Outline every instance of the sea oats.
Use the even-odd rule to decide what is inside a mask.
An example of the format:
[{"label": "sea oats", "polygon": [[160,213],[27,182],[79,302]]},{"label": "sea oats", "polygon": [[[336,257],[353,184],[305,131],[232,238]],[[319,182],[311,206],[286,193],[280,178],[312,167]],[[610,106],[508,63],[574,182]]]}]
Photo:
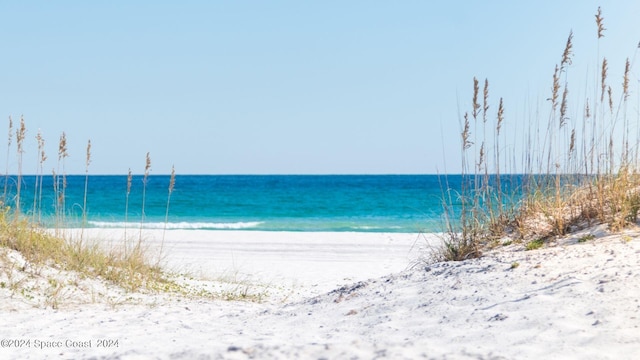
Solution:
[{"label": "sea oats", "polygon": [[565,85],[564,89],[560,108],[560,123],[559,127],[562,128],[566,122],[567,118],[566,116],[568,105],[568,89]]},{"label": "sea oats", "polygon": [[469,138],[470,134],[470,125],[468,117],[468,113],[464,113],[464,126],[462,134],[461,133],[462,139],[463,149],[467,149],[471,147],[473,143],[471,142]]},{"label": "sea oats", "polygon": [[43,165],[46,159],[46,155],[44,149],[45,142],[39,129],[37,133],[36,138],[38,146],[38,153],[37,151],[38,163],[37,169],[35,180],[34,193],[33,212],[32,217],[35,222],[37,216],[37,222],[40,222],[41,218],[41,214],[40,207],[42,196],[42,185],[43,169]]},{"label": "sea oats", "polygon": [[479,83],[476,77],[473,78],[474,86],[473,84],[474,89],[473,94],[473,110],[472,114],[474,118],[474,120],[477,120],[478,113],[481,107],[479,103],[478,104],[479,87]]},{"label": "sea oats", "polygon": [[58,153],[59,159],[63,159],[67,157],[68,157],[66,136],[65,132],[63,132],[60,137],[59,144],[59,149]]},{"label": "sea oats", "polygon": [[501,127],[504,117],[504,113],[503,98],[500,98],[499,102],[499,106],[497,116],[497,123],[496,130],[498,135],[499,135]]},{"label": "sea oats", "polygon": [[16,131],[17,154],[18,156],[18,172],[17,177],[16,186],[15,207],[16,215],[17,217],[21,210],[21,201],[22,168],[22,157],[24,152],[23,145],[26,134],[26,128],[23,115],[21,116],[20,123],[20,127]]},{"label": "sea oats", "polygon": [[164,225],[161,246],[161,254],[163,248],[168,221],[170,202],[171,196],[174,189],[175,183],[175,169],[173,165],[172,166],[169,185],[165,216],[165,220]]},{"label": "sea oats", "polygon": [[485,79],[483,94],[483,120],[486,124],[487,118],[487,114],[489,107],[488,101],[489,95],[489,86],[488,79]]},{"label": "sea oats", "polygon": [[624,73],[623,80],[623,95],[625,102],[628,98],[629,94],[629,82],[630,62],[628,57],[626,60]]},{"label": "sea oats", "polygon": [[565,70],[567,65],[571,65],[572,64],[572,60],[571,58],[573,45],[572,42],[573,37],[573,33],[571,30],[563,53],[561,64],[561,72]]},{"label": "sea oats", "polygon": [[149,175],[149,172],[151,168],[151,163],[150,154],[151,153],[147,152],[146,157],[145,173],[145,177]]},{"label": "sea oats", "polygon": [[[597,34],[598,38],[602,38],[604,35],[604,30],[606,30],[606,28],[604,28],[603,22],[604,18],[602,16],[601,7],[598,7],[598,9],[596,15],[595,15],[597,27]],[[640,43],[639,46],[640,48]]]},{"label": "sea oats", "polygon": [[91,140],[88,140],[88,142],[86,150],[86,167],[88,168],[91,162]]},{"label": "sea oats", "polygon": [[601,69],[601,102],[604,102],[604,97],[606,89],[606,82],[608,67],[608,63],[606,58],[603,58]]},{"label": "sea oats", "polygon": [[553,77],[552,96],[550,99],[552,102],[552,111],[555,113],[557,107],[559,94],[560,85],[559,78],[559,69],[558,65],[556,65],[554,71]]},{"label": "sea oats", "polygon": [[80,241],[82,242],[84,233],[84,228],[87,223],[87,198],[88,192],[89,170],[89,166],[91,162],[91,140],[88,140],[86,151],[85,174],[85,182],[82,213],[83,220],[82,229],[80,237]]},{"label": "sea oats", "polygon": [[26,129],[25,125],[24,118],[22,115],[20,121],[20,126],[16,131],[16,140],[19,154],[24,152],[23,148],[23,144],[26,134]]},{"label": "sea oats", "polygon": [[38,146],[39,162],[41,166],[46,160],[47,158],[44,148],[45,146],[45,141],[42,135],[40,130],[39,129],[36,138]]},{"label": "sea oats", "polygon": [[128,170],[127,181],[127,193],[128,195],[131,191],[132,179],[132,173],[131,169]]},{"label": "sea oats", "polygon": [[[132,172],[130,168],[129,167],[127,178],[127,186],[126,190],[125,207],[125,219],[124,234],[125,242],[127,241],[127,237],[128,217],[129,199],[131,191],[132,181]],[[128,251],[128,246],[129,245],[125,244],[125,251]]]},{"label": "sea oats", "polygon": [[[464,250],[505,234],[498,226],[493,211],[501,210],[504,204],[499,198],[504,195],[500,182],[500,159],[506,151],[522,153],[524,173],[521,207],[514,205],[513,213],[505,213],[505,217],[521,235],[523,240],[530,236],[548,239],[580,227],[594,225],[593,220],[619,230],[626,225],[635,225],[638,220],[640,197],[635,190],[640,187],[640,172],[637,167],[640,151],[636,145],[640,136],[640,128],[631,120],[627,110],[634,88],[635,74],[631,73],[632,58],[626,58],[619,104],[614,104],[613,83],[609,77],[608,59],[600,54],[600,42],[606,32],[602,10],[599,6],[595,16],[598,39],[591,38],[598,48],[595,67],[586,77],[585,92],[592,91],[593,105],[588,97],[583,104],[575,104],[576,114],[583,110],[582,124],[578,124],[572,119],[574,100],[569,98],[569,70],[575,59],[574,32],[569,32],[561,59],[554,68],[548,120],[540,116],[539,109],[524,110],[531,123],[526,126],[517,125],[512,138],[525,144],[522,149],[513,149],[513,145],[501,147],[503,103],[501,98],[494,130],[493,148],[487,137],[480,137],[476,121],[472,131],[470,121],[478,118],[481,111],[485,129],[488,113],[488,82],[485,78],[481,103],[478,79],[474,78],[472,106],[460,121],[462,141],[461,183],[457,198],[453,201],[450,192],[443,196],[447,213],[444,226],[449,233],[445,242],[444,258],[462,260],[477,253]],[[473,150],[476,162],[468,161],[470,147],[481,143],[477,152]],[[520,169],[516,155],[503,164],[511,163],[515,172]],[[539,218],[533,229],[523,224],[533,217]],[[489,193],[488,186],[489,182],[497,192]],[[629,148],[635,149],[635,154],[630,154]],[[492,179],[486,175],[492,169]]]},{"label": "sea oats", "polygon": [[170,195],[173,191],[175,184],[175,169],[173,165],[172,166],[170,178],[169,189],[169,193]]},{"label": "sea oats", "polygon": [[576,141],[575,134],[575,129],[572,129],[570,139],[569,153],[571,154],[575,148],[575,139]]},{"label": "sea oats", "polygon": [[12,118],[10,115],[8,118],[9,122],[8,129],[9,127],[8,136],[8,145],[10,146],[12,142],[13,132],[13,123]]},{"label": "sea oats", "polygon": [[141,212],[140,235],[137,245],[138,249],[142,242],[142,237],[143,225],[145,217],[146,190],[149,173],[151,169],[151,163],[150,154],[151,153],[147,152],[146,157],[145,167],[143,181],[142,207]]},{"label": "sea oats", "polygon": [[[58,231],[63,225],[65,221],[64,217],[66,212],[65,207],[66,207],[65,202],[66,177],[65,166],[65,159],[67,156],[66,134],[64,132],[60,135],[58,154],[58,174],[54,177],[56,200],[56,231]],[[62,186],[60,183],[62,178]],[[62,165],[62,171],[60,168]]]}]

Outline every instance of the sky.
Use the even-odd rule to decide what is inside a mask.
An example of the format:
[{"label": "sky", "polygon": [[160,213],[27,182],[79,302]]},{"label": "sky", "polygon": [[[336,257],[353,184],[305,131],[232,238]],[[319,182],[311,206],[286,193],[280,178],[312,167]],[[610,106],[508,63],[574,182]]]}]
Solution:
[{"label": "sky", "polygon": [[[497,109],[497,98],[505,98],[505,133],[517,128],[533,104],[548,96],[554,67],[559,62],[570,30],[574,32],[574,59],[571,71],[579,81],[587,77],[601,53],[610,59],[611,76],[621,78],[625,57],[634,57],[640,38],[640,1],[373,1],[185,1],[25,1],[0,3],[0,130],[10,115],[16,124],[23,115],[27,131],[23,156],[23,173],[36,173],[38,166],[36,135],[40,129],[46,143],[45,173],[58,167],[58,140],[63,131],[67,137],[69,157],[63,162],[66,173],[85,174],[87,140],[92,142],[91,174],[120,174],[144,172],[146,152],[151,153],[151,174],[168,174],[174,165],[178,174],[399,174],[454,173],[460,171],[460,116],[471,107],[473,77],[489,80],[491,109]],[[604,38],[597,42],[594,14],[601,5],[606,29]],[[0,153],[13,173],[18,166],[14,136],[12,148]]]}]

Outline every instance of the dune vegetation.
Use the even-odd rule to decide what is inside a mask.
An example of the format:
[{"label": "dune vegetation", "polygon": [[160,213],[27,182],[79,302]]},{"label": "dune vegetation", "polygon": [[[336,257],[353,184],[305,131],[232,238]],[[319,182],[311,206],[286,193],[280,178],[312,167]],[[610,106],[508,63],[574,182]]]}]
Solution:
[{"label": "dune vegetation", "polygon": [[[544,104],[524,118],[510,118],[505,115],[508,106],[501,97],[496,106],[490,102],[490,82],[474,78],[470,110],[460,116],[461,164],[463,181],[460,190],[443,187],[444,227],[444,246],[438,253],[437,260],[461,260],[481,256],[483,250],[505,243],[519,242],[527,249],[538,248],[558,237],[597,224],[606,224],[612,232],[636,224],[640,204],[640,173],[638,168],[640,137],[638,101],[632,107],[631,92],[634,56],[618,66],[624,69],[622,79],[612,79],[609,75],[609,61],[599,54],[600,42],[606,40],[603,14],[599,7],[595,15],[597,71],[585,77],[594,81],[575,93],[588,94],[582,99],[571,95],[570,72],[574,63],[573,32],[569,33],[558,63],[550,68],[549,91]],[[505,122],[517,122],[518,133],[506,135],[502,130]]]},{"label": "dune vegetation", "polygon": [[[91,141],[87,142],[83,199],[81,204],[72,204],[82,208],[81,223],[69,211],[71,204],[66,204],[67,182],[65,162],[69,155],[66,133],[61,133],[55,167],[51,175],[45,175],[43,171],[48,157],[44,150],[45,139],[41,133],[37,133],[37,163],[32,200],[28,199],[31,193],[24,195],[23,167],[27,129],[23,116],[16,127],[9,117],[7,159],[15,155],[17,159],[15,173],[10,174],[8,159],[4,181],[4,192],[0,200],[0,288],[9,291],[10,296],[20,296],[32,305],[57,307],[74,297],[97,303],[107,293],[117,293],[119,298],[128,298],[124,294],[142,293],[153,294],[170,294],[232,300],[259,300],[264,294],[265,289],[255,287],[241,279],[223,278],[211,280],[216,284],[201,284],[189,274],[175,274],[163,268],[164,246],[164,234],[169,217],[170,198],[175,186],[175,171],[172,167],[167,188],[167,196],[164,231],[157,244],[150,244],[144,230],[145,198],[147,194],[147,183],[151,168],[150,153],[146,154],[143,176],[141,216],[138,229],[124,229],[124,239],[98,239],[87,236],[87,196],[90,185]],[[54,196],[53,204],[49,204],[49,199],[43,200],[43,180],[44,176],[52,176]],[[129,200],[133,171],[129,170],[123,199],[125,218],[129,220]],[[53,217],[48,226],[43,225],[44,216]],[[45,206],[49,212],[53,206],[53,214],[43,214]],[[80,223],[81,229],[69,229]],[[82,292],[91,294],[72,295],[68,294]],[[86,279],[90,284],[79,284]],[[121,300],[106,299],[110,302],[117,302]]]}]

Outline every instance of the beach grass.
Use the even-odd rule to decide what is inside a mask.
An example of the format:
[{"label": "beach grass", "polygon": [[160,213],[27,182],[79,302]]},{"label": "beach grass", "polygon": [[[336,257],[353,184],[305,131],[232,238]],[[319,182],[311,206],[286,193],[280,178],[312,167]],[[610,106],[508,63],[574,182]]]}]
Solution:
[{"label": "beach grass", "polygon": [[[67,230],[66,200],[67,176],[65,169],[65,160],[69,156],[66,133],[61,134],[58,148],[57,169],[52,173],[55,196],[55,227],[46,229],[40,225],[42,209],[42,188],[43,168],[47,157],[44,151],[44,138],[41,132],[37,132],[38,156],[33,203],[28,208],[32,214],[21,211],[27,205],[21,203],[21,182],[25,137],[27,132],[24,117],[21,117],[19,126],[15,129],[17,158],[17,169],[15,194],[9,194],[8,185],[11,178],[8,165],[5,176],[5,192],[0,205],[0,288],[10,290],[26,299],[34,299],[33,288],[25,279],[41,277],[45,268],[61,272],[71,272],[83,278],[95,279],[119,288],[128,293],[169,293],[181,296],[215,298],[220,299],[258,301],[263,298],[266,290],[259,290],[255,285],[245,281],[227,284],[223,289],[208,290],[179,280],[189,275],[172,273],[162,268],[164,234],[159,250],[146,242],[144,232],[144,201],[146,194],[146,182],[151,169],[150,153],[145,159],[142,213],[138,237],[134,238],[127,237],[126,228],[124,239],[119,243],[113,239],[85,239],[89,182],[89,166],[91,162],[91,140],[87,144],[86,153],[84,191],[82,210],[82,225],[79,233]],[[63,290],[69,285],[54,277],[47,277],[44,305],[57,308],[65,301]],[[175,186],[175,169],[172,167],[165,213],[165,232],[169,216],[170,198]],[[123,197],[125,204],[125,216],[128,216],[132,174],[130,169],[127,178],[127,190]],[[13,122],[9,117],[8,149],[11,150],[14,127]],[[6,251],[17,251],[23,260],[17,262],[9,258]],[[26,276],[16,276],[16,271]]]},{"label": "beach grass", "polygon": [[[527,250],[538,248],[551,239],[597,224],[605,224],[614,232],[636,224],[640,207],[640,171],[638,167],[640,135],[637,125],[631,125],[632,116],[629,112],[633,61],[628,59],[619,67],[625,70],[618,86],[610,79],[608,59],[597,52],[597,72],[587,74],[586,79],[598,79],[584,86],[583,94],[594,94],[582,98],[571,95],[570,86],[574,78],[569,75],[574,61],[573,45],[574,33],[570,31],[558,64],[553,67],[547,102],[526,119],[510,118],[505,115],[507,106],[501,97],[494,113],[489,114],[489,81],[485,80],[482,92],[479,79],[474,78],[469,112],[460,115],[461,173],[463,179],[461,188],[455,190],[447,188],[443,192],[443,245],[436,256],[436,260],[463,260],[481,256],[483,251],[507,238],[521,244]],[[519,151],[504,149],[515,149],[517,144],[505,148],[506,137],[501,130],[508,121],[516,122],[518,131],[508,137],[521,145]],[[602,11],[599,7],[596,14],[597,49],[606,36]],[[504,168],[514,177],[511,186],[505,186]],[[636,111],[634,122],[640,120]]]},{"label": "beach grass", "polygon": [[89,242],[78,239],[66,239],[59,235],[65,233],[60,230],[53,233],[37,226],[25,218],[16,218],[9,208],[5,208],[0,214],[0,246],[18,251],[33,266],[50,265],[64,270],[75,271],[89,277],[101,278],[130,291],[135,291],[148,287],[161,287],[169,281],[160,267],[150,265],[147,253],[143,247],[136,247],[132,251],[124,252],[116,248],[108,249],[95,242]]}]

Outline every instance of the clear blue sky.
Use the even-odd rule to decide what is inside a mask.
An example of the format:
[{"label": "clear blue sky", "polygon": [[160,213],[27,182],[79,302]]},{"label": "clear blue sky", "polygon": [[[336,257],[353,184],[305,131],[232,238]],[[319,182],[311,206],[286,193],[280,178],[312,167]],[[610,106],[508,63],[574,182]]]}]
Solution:
[{"label": "clear blue sky", "polygon": [[[492,109],[496,110],[498,97],[505,97],[506,129],[522,119],[527,98],[547,98],[554,66],[559,62],[570,29],[574,29],[574,73],[584,78],[597,59],[594,13],[601,4],[607,30],[598,50],[610,59],[610,76],[621,79],[625,58],[633,56],[640,37],[640,1],[537,1],[41,1],[0,2],[0,117],[24,118],[28,129],[23,171],[34,173],[37,161],[35,135],[40,127],[47,143],[46,173],[56,166],[58,137],[65,130],[69,144],[68,173],[84,173],[85,148],[88,138],[93,142],[92,174],[125,174],[130,167],[136,174],[143,171],[146,151],[151,153],[153,174],[169,173],[172,163],[181,174],[210,174],[427,173],[459,171],[459,113],[469,109],[473,77],[490,80]],[[9,160],[15,169],[15,154]]]}]

